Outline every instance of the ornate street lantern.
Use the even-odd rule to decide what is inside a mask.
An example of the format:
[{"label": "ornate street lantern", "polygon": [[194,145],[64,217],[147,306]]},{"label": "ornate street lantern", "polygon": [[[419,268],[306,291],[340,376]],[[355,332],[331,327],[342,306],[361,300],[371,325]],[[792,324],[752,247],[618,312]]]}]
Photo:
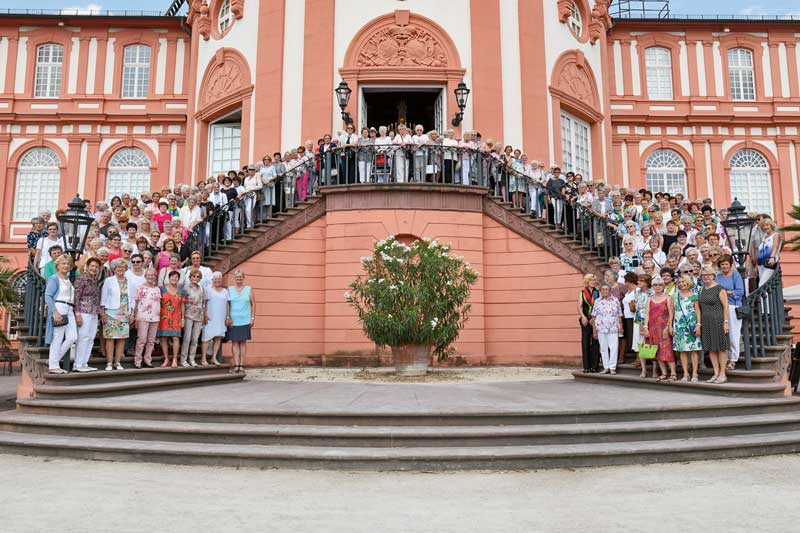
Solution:
[{"label": "ornate street lantern", "polygon": [[353,121],[349,113],[345,111],[348,105],[352,91],[343,79],[334,91],[342,114],[342,120],[347,124],[352,124]]},{"label": "ornate street lantern", "polygon": [[744,275],[746,262],[750,254],[750,247],[753,229],[755,225],[755,220],[747,214],[744,206],[735,198],[732,204],[728,210],[728,217],[720,223],[725,229],[732,252],[732,254],[737,263],[739,272]]},{"label": "ornate street lantern", "polygon": [[460,110],[455,116],[451,123],[456,127],[459,126],[463,119],[463,114],[466,107],[470,90],[462,80],[454,91],[456,99],[456,102]]},{"label": "ornate street lantern", "polygon": [[81,256],[85,248],[86,242],[91,225],[95,220],[93,216],[85,210],[85,205],[83,200],[77,195],[68,205],[68,209],[58,217],[65,246],[65,253],[68,253],[75,262]]}]

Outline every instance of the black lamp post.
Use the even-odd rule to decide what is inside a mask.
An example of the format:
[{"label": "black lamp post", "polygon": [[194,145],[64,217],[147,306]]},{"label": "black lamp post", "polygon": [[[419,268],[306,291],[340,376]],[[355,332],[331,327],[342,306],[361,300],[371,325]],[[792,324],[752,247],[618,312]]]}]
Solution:
[{"label": "black lamp post", "polygon": [[739,272],[744,276],[747,260],[750,254],[750,247],[753,229],[756,221],[748,215],[744,206],[735,198],[732,204],[728,210],[728,217],[720,223],[726,230],[733,255],[737,263]]},{"label": "black lamp post", "polygon": [[462,80],[454,91],[456,97],[456,101],[460,111],[457,113],[452,121],[453,127],[458,127],[461,123],[463,119],[463,112],[466,107],[469,95],[471,91]]},{"label": "black lamp post", "polygon": [[[74,263],[78,260],[82,254],[85,248],[86,242],[91,225],[95,220],[93,216],[86,211],[84,201],[77,195],[68,205],[68,209],[58,217],[65,246],[65,253],[69,253]],[[71,274],[74,279],[75,267]]]},{"label": "black lamp post", "polygon": [[345,111],[348,105],[352,91],[344,80],[342,80],[334,92],[335,92],[339,106],[341,110],[341,116],[343,121],[348,125],[353,123],[353,120],[348,112]]}]

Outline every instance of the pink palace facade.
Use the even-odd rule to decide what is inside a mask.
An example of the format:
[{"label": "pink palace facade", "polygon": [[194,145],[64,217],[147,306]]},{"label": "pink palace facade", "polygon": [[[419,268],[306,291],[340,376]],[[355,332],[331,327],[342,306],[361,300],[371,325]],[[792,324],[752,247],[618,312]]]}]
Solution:
[{"label": "pink palace facade", "polygon": [[[691,198],[711,197],[717,206],[729,205],[735,195],[753,211],[772,213],[781,225],[800,196],[800,22],[612,18],[610,0],[208,0],[190,0],[186,17],[94,15],[4,15],[0,19],[0,253],[25,266],[24,246],[32,215],[64,205],[77,193],[93,202],[122,192],[137,193],[200,180],[343,128],[333,89],[344,79],[353,91],[348,110],[358,125],[390,124],[405,120],[443,131],[458,110],[453,91],[462,79],[472,91],[458,132],[475,129],[488,138],[523,149],[529,158],[555,164],[613,184],[685,192]],[[786,253],[784,271],[787,285],[798,283],[800,270]],[[573,309],[572,297],[563,297],[564,309]]]}]

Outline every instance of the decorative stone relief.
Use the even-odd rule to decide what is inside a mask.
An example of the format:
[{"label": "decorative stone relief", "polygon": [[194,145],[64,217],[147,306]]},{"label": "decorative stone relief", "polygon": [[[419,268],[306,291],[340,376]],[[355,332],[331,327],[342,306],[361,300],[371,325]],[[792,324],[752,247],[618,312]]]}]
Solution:
[{"label": "decorative stone relief", "polygon": [[592,10],[591,21],[589,27],[589,37],[592,44],[599,40],[603,33],[607,32],[612,24],[612,20],[609,14],[608,9],[609,0],[596,0],[595,5]]},{"label": "decorative stone relief", "polygon": [[193,31],[197,31],[204,40],[208,40],[210,38],[211,28],[211,20],[209,16],[209,5],[204,1],[200,2],[195,2],[190,9],[191,18],[187,17],[187,23],[192,24]]},{"label": "decorative stone relief", "polygon": [[438,38],[425,29],[412,23],[402,24],[395,22],[376,30],[362,45],[357,55],[356,64],[361,67],[410,66],[437,67],[448,67],[448,60],[444,46],[439,42]]},{"label": "decorative stone relief", "polygon": [[558,0],[558,5],[559,21],[562,23],[566,23],[571,15],[572,9],[573,0]]},{"label": "decorative stone relief", "polygon": [[219,59],[215,68],[211,73],[207,81],[202,99],[202,104],[205,105],[211,103],[244,87],[245,87],[244,77],[239,64],[233,61],[226,61]]},{"label": "decorative stone relief", "polygon": [[592,82],[590,78],[583,68],[579,67],[576,63],[569,63],[562,68],[559,75],[558,82],[558,88],[565,93],[592,107],[596,104],[592,87]]},{"label": "decorative stone relief", "polygon": [[230,8],[232,13],[236,19],[242,19],[243,15],[244,0],[231,0],[231,6]]}]

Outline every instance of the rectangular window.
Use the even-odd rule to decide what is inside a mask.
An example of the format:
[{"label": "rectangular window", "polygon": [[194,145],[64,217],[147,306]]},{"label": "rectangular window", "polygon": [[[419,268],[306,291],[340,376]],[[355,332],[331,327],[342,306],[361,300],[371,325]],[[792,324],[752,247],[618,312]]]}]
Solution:
[{"label": "rectangular window", "polygon": [[740,48],[735,48],[728,51],[728,64],[730,93],[733,100],[744,101],[753,101],[756,99],[755,88],[755,82],[753,62],[753,56],[751,50]]},{"label": "rectangular window", "polygon": [[648,97],[652,100],[673,100],[673,87],[671,58],[669,49],[658,47],[650,47],[645,50],[645,63],[647,83]]},{"label": "rectangular window", "polygon": [[238,170],[240,166],[241,123],[217,123],[210,126],[209,173],[214,175],[226,172],[230,170]]},{"label": "rectangular window", "polygon": [[590,128],[589,124],[581,120],[566,112],[562,111],[561,116],[562,163],[564,172],[571,171],[582,174],[585,180],[591,179],[591,143]]},{"label": "rectangular window", "polygon": [[60,95],[64,54],[62,45],[54,44],[47,44],[38,47],[35,73],[34,90],[34,97],[41,98],[58,98]]},{"label": "rectangular window", "polygon": [[125,46],[124,52],[122,82],[122,98],[145,98],[148,94],[151,53],[150,46],[140,45]]}]

